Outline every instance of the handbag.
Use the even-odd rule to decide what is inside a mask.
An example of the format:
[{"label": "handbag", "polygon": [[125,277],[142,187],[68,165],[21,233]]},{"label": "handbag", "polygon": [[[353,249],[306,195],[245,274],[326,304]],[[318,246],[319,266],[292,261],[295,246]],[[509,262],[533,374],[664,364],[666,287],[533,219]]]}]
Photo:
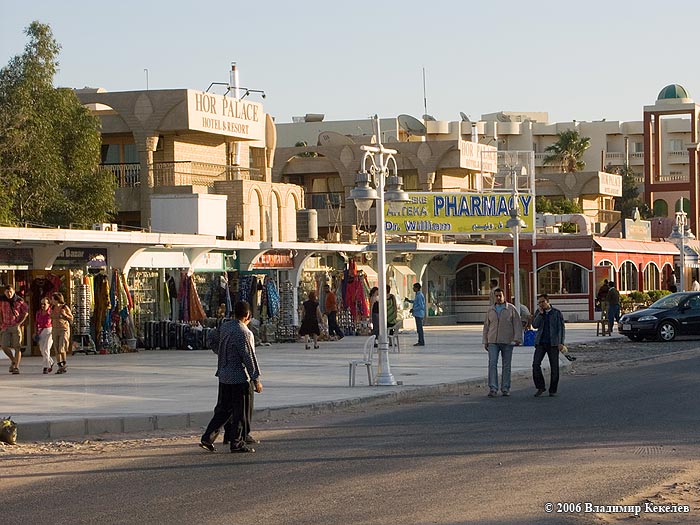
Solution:
[{"label": "handbag", "polygon": [[534,348],[535,342],[536,330],[532,329],[529,329],[524,331],[523,343],[523,346],[533,346]]}]

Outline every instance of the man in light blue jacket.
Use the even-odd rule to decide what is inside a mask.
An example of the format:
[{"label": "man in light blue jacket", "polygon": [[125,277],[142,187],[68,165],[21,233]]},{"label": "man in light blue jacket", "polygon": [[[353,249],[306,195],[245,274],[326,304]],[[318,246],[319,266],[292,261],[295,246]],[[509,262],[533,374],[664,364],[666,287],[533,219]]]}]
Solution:
[{"label": "man in light blue jacket", "polygon": [[413,304],[411,312],[415,319],[418,338],[418,342],[413,346],[425,346],[423,327],[424,319],[426,315],[426,302],[425,297],[421,290],[421,283],[414,283],[413,288],[415,295],[414,301],[407,298],[404,300]]}]

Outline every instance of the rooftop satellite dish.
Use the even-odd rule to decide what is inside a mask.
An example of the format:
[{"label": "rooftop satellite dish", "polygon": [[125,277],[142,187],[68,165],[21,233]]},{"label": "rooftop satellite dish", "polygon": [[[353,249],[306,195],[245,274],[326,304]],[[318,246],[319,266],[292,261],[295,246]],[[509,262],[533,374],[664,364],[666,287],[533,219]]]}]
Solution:
[{"label": "rooftop satellite dish", "polygon": [[436,121],[435,117],[432,117],[434,116],[428,114],[424,114],[423,117],[424,121]]},{"label": "rooftop satellite dish", "polygon": [[410,135],[424,136],[427,132],[426,128],[424,124],[414,117],[404,114],[402,114],[397,117],[399,127],[405,131]]},{"label": "rooftop satellite dish", "polygon": [[497,114],[497,120],[500,122],[511,122],[511,117],[507,115],[502,112],[501,112]]},{"label": "rooftop satellite dish", "polygon": [[336,132],[330,131],[322,131],[318,136],[318,145],[323,146],[336,146],[353,145],[355,142],[349,137]]},{"label": "rooftop satellite dish", "polygon": [[460,114],[459,112],[462,121],[465,122],[470,122],[470,118],[465,113],[460,111]]}]

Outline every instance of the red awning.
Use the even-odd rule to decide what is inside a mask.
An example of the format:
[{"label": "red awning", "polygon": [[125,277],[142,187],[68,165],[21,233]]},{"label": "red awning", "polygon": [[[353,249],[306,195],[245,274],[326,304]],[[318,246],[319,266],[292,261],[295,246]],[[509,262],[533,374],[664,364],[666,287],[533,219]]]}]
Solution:
[{"label": "red awning", "polygon": [[679,248],[675,245],[671,243],[662,241],[644,241],[621,239],[599,237],[595,237],[594,241],[603,252],[632,253],[663,254],[679,255]]}]

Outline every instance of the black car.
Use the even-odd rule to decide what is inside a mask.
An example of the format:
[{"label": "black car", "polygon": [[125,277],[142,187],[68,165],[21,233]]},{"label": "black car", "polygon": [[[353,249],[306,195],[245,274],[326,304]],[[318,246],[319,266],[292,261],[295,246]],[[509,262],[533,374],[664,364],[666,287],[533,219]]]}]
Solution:
[{"label": "black car", "polygon": [[648,308],[623,315],[619,323],[619,332],[634,341],[640,341],[644,339],[657,339],[661,341],[672,341],[679,335],[700,335],[700,292],[680,292],[665,296],[655,302]]}]

